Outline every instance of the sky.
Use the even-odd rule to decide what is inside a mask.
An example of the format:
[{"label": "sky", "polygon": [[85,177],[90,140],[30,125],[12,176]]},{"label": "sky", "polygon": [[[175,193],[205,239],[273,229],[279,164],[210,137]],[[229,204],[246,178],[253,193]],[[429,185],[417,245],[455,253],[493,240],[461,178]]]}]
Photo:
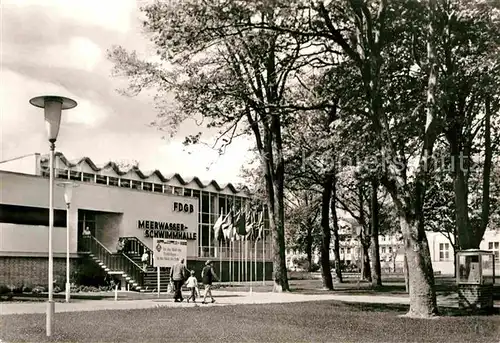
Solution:
[{"label": "sky", "polygon": [[166,173],[178,173],[186,177],[196,176],[206,180],[214,179],[220,182],[240,182],[241,167],[252,157],[248,150],[252,143],[248,138],[237,139],[220,158],[217,152],[204,145],[186,148],[181,144],[185,136],[202,131],[206,143],[212,143],[216,132],[209,132],[192,121],[183,123],[176,136],[165,138],[163,133],[149,126],[156,116],[151,94],[142,94],[136,97],[127,97],[119,94],[116,90],[126,85],[126,80],[111,76],[112,63],[106,59],[106,51],[114,45],[120,45],[131,51],[135,50],[142,56],[149,57],[148,52],[152,50],[147,37],[141,33],[140,6],[143,0],[0,0],[0,161],[32,153],[48,153],[48,145],[42,110],[29,105],[29,99],[36,96],[50,94],[70,97],[78,102],[78,107],[64,112],[55,149],[71,160],[85,156],[89,157],[97,164],[113,161],[128,161],[137,160],[141,169],[146,170],[158,169]]}]

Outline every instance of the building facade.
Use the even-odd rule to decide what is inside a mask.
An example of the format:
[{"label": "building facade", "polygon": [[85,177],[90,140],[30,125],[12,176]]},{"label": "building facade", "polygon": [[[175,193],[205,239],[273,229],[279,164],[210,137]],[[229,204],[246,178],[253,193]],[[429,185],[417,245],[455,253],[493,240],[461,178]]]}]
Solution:
[{"label": "building facade", "polygon": [[[147,251],[151,252],[154,237],[187,239],[187,251],[188,267],[201,265],[208,259],[214,260],[216,267],[236,269],[227,265],[229,260],[234,261],[247,260],[250,253],[260,264],[260,273],[268,278],[272,269],[270,259],[271,253],[267,219],[264,215],[264,239],[254,244],[250,242],[238,244],[218,241],[214,235],[213,227],[218,217],[231,211],[246,210],[250,204],[250,195],[244,190],[238,190],[232,184],[220,185],[215,181],[204,182],[196,177],[187,180],[177,174],[165,175],[158,171],[145,172],[136,167],[123,170],[113,161],[98,167],[89,157],[69,162],[62,153],[56,153],[54,164],[55,168],[53,252],[56,260],[66,256],[66,231],[68,226],[70,235],[70,254],[73,259],[82,258],[86,248],[82,245],[84,228],[90,230],[92,238],[109,253],[114,254],[119,238],[137,241]],[[33,154],[0,163],[0,266],[4,271],[2,276],[5,282],[18,282],[30,277],[32,283],[46,283],[45,273],[37,270],[45,270],[48,253],[49,159],[39,154]],[[64,199],[64,188],[57,185],[71,180],[76,186],[68,213]],[[21,272],[22,266],[31,265],[32,276]],[[228,272],[221,271],[223,279],[228,280]],[[248,272],[240,278],[249,279]],[[61,261],[56,261],[56,271]]]},{"label": "building facade", "polygon": [[[453,246],[453,237],[448,238],[444,233],[427,231],[426,234],[429,245],[431,259],[434,272],[443,275],[454,275],[454,260],[455,252]],[[379,250],[382,273],[402,273],[404,266],[404,251],[401,240],[397,236],[391,235],[379,235]],[[359,267],[362,256],[360,241],[356,238],[353,228],[344,226],[338,231],[343,240],[340,243],[340,258],[344,265],[354,265]],[[485,233],[480,244],[480,249],[493,252],[495,259],[495,268],[497,275],[500,268],[500,231],[489,228]],[[293,269],[293,258],[304,257],[306,255],[291,250],[287,250],[287,268]],[[313,255],[313,262],[319,263],[319,252],[316,251]],[[333,242],[330,248],[330,257],[333,262],[334,259]]]}]

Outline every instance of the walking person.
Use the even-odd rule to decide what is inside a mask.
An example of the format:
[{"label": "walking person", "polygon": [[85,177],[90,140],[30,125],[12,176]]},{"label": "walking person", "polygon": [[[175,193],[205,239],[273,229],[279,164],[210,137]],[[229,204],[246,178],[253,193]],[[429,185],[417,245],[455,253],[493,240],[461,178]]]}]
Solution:
[{"label": "walking person", "polygon": [[206,304],[206,299],[208,295],[210,296],[212,304],[213,302],[214,304],[215,300],[212,294],[212,283],[214,280],[219,281],[219,279],[215,273],[214,269],[213,268],[212,263],[209,259],[206,263],[205,266],[202,271],[202,281],[205,286],[205,290],[204,297],[202,303],[202,304]]},{"label": "walking person", "polygon": [[174,302],[182,302],[183,300],[182,293],[181,289],[185,279],[185,275],[189,272],[184,265],[184,260],[182,257],[177,263],[173,265],[171,269],[170,278],[173,283],[174,287]]},{"label": "walking person", "polygon": [[190,291],[190,295],[188,299],[187,300],[188,304],[191,299],[192,299],[195,304],[196,302],[196,295],[198,291],[198,284],[197,280],[195,276],[195,271],[191,269],[190,276],[187,280],[186,285]]}]

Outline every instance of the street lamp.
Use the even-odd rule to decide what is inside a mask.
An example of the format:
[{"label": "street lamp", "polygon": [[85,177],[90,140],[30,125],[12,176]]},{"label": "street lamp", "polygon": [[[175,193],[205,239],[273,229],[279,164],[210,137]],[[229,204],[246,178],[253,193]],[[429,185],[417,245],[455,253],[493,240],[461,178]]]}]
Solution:
[{"label": "street lamp", "polygon": [[70,246],[70,206],[73,193],[73,188],[78,187],[78,184],[71,182],[62,182],[57,185],[63,187],[64,187],[64,197],[66,205],[66,211],[67,217],[66,221],[67,223],[66,228],[67,232],[66,239],[66,274],[65,301],[68,303],[70,300]]},{"label": "street lamp", "polygon": [[77,106],[76,101],[68,98],[57,96],[41,96],[30,99],[29,103],[36,107],[43,108],[48,138],[50,145],[50,149],[49,192],[49,222],[48,253],[49,257],[48,266],[48,298],[46,318],[46,335],[51,337],[54,311],[53,292],[53,256],[52,241],[54,221],[53,199],[54,181],[54,159],[55,143],[59,130],[62,110],[70,109]]}]

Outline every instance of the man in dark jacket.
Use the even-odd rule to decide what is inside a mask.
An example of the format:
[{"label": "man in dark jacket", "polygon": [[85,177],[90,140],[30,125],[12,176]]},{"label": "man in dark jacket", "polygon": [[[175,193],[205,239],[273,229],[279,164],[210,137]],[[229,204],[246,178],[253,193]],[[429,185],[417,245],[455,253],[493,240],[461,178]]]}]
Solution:
[{"label": "man in dark jacket", "polygon": [[171,269],[170,278],[173,283],[174,289],[174,302],[182,302],[183,300],[181,289],[185,279],[185,277],[189,272],[184,264],[184,258],[180,258],[178,263],[174,264]]},{"label": "man in dark jacket", "polygon": [[215,300],[212,294],[212,285],[213,281],[219,281],[218,276],[216,275],[211,262],[210,260],[207,260],[205,266],[202,271],[202,279],[203,283],[205,286],[205,290],[204,297],[202,303],[202,304],[206,304],[206,300],[207,296],[210,296],[212,304],[213,302],[214,304]]}]

